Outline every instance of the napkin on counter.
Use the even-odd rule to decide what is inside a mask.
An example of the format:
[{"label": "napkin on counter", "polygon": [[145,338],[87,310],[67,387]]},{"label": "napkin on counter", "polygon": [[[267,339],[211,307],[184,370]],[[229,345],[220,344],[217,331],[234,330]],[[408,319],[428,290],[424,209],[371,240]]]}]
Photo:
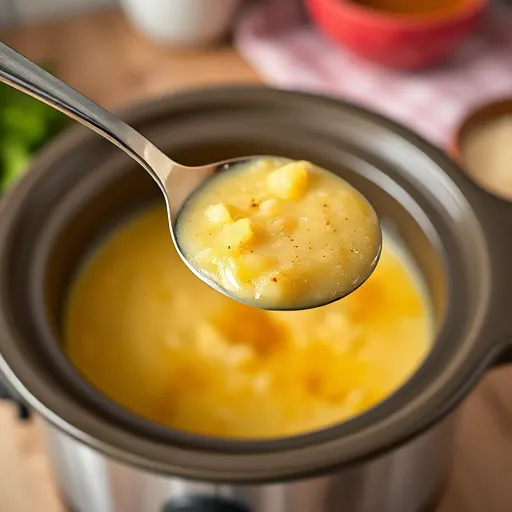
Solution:
[{"label": "napkin on counter", "polygon": [[235,43],[239,52],[270,84],[283,88],[319,92],[348,99],[378,111],[411,127],[435,143],[445,145],[463,116],[472,108],[482,102],[507,95],[512,97],[512,8],[497,5],[489,13],[481,28],[467,39],[449,61],[439,67],[420,72],[403,72],[386,69],[362,59],[325,39],[308,21],[301,0],[270,0],[252,6],[243,14],[235,31]]}]

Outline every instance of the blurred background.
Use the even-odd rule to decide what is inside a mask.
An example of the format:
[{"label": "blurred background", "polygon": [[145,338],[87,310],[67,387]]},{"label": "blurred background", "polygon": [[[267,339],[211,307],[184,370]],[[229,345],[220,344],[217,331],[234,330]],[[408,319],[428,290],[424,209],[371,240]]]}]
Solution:
[{"label": "blurred background", "polygon": [[[397,119],[463,161],[458,134],[468,115],[477,108],[503,98],[512,98],[512,2],[501,0],[363,0],[359,1],[327,0],[39,0],[0,0],[0,39],[102,105],[114,109],[148,98],[184,89],[219,84],[262,83],[281,88],[312,91],[356,102]],[[455,469],[438,512],[506,512],[512,510],[512,371],[504,369],[487,376],[465,405],[456,445]],[[63,510],[54,489],[36,420],[15,414],[12,404],[0,402],[0,512],[57,512]],[[33,157],[69,124],[63,116],[0,84],[0,187],[5,191],[24,173]],[[496,173],[503,175],[512,165],[509,158]],[[512,142],[510,128],[504,146]],[[510,103],[503,108],[512,116]]]}]

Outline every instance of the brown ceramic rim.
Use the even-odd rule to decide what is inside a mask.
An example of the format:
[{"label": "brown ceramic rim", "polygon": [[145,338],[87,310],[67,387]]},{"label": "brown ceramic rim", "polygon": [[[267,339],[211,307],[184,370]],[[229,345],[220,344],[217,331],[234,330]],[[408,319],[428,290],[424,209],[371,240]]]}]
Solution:
[{"label": "brown ceramic rim", "polygon": [[[427,360],[406,385],[367,413],[334,427],[302,436],[261,442],[221,440],[189,435],[160,427],[134,416],[128,419],[113,403],[97,396],[106,414],[98,414],[84,402],[70,399],[55,382],[40,378],[37,361],[18,350],[17,329],[9,315],[5,285],[10,269],[6,267],[6,249],[17,234],[13,229],[28,193],[38,186],[55,163],[92,139],[85,131],[70,131],[37,159],[32,170],[15,189],[10,192],[0,206],[0,318],[1,346],[0,369],[22,397],[44,417],[61,430],[98,450],[125,462],[153,471],[201,480],[236,483],[277,481],[317,474],[365,460],[402,443],[430,427],[450,411],[468,392],[488,365],[509,343],[509,325],[503,319],[503,306],[510,297],[510,283],[498,280],[490,269],[505,262],[496,249],[504,228],[512,225],[512,213],[510,207],[484,194],[468,180],[452,161],[439,150],[405,128],[385,118],[350,104],[309,94],[284,92],[258,87],[233,87],[190,92],[142,104],[122,113],[125,119],[136,126],[142,121],[164,112],[171,117],[190,110],[237,108],[243,106],[250,111],[266,107],[274,118],[284,114],[316,112],[319,117],[332,112],[346,115],[378,133],[387,131],[415,151],[423,162],[433,169],[433,176],[447,187],[446,191],[426,189],[423,207],[427,207],[426,199],[439,206],[443,197],[453,210],[454,226],[465,234],[459,241],[467,246],[461,257],[472,249],[471,257],[464,260],[472,269],[467,282],[461,281],[464,276],[448,246],[444,248],[450,281],[448,310],[436,344]],[[471,301],[474,307],[463,331],[458,318],[465,314],[462,308],[463,301]],[[462,332],[465,336],[456,353],[450,348]],[[467,296],[472,281],[479,293],[478,298]],[[437,228],[440,236],[448,236],[439,217]],[[495,219],[501,219],[500,230],[491,233],[486,228],[497,225]],[[68,364],[67,370],[80,380],[78,373]],[[427,208],[433,219],[440,213]],[[360,137],[372,137],[362,130]],[[85,380],[81,379],[84,390],[88,392]]]}]

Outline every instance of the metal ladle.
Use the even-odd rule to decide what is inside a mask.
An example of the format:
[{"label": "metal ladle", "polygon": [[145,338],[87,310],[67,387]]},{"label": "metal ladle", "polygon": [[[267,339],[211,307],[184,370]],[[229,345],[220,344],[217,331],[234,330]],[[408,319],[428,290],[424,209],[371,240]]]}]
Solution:
[{"label": "metal ladle", "polygon": [[[225,289],[188,261],[180,247],[179,239],[176,235],[176,224],[183,204],[206,179],[217,173],[245,163],[257,157],[244,157],[197,167],[187,167],[173,161],[138,132],[106,110],[4,44],[0,42],[0,80],[41,101],[60,111],[96,132],[120,148],[136,161],[154,178],[164,195],[172,239],[180,256],[194,274],[216,290],[235,300],[243,301]],[[274,305],[271,309],[307,309],[320,306],[346,296],[363,283],[372,273],[377,263],[381,249],[380,242],[364,274],[356,281],[351,289],[344,289],[338,294],[331,295],[323,302],[296,307],[289,307],[284,303],[281,308]],[[257,307],[267,310],[264,303],[258,302]]]}]

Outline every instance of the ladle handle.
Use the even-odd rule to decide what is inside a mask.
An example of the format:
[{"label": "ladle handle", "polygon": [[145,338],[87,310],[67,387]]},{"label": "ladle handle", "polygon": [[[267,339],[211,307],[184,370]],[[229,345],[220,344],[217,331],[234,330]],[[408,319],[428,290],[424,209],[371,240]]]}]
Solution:
[{"label": "ladle handle", "polygon": [[165,181],[173,165],[172,161],[138,132],[122,121],[74,89],[10,48],[6,44],[0,43],[0,80],[9,85],[49,105],[88,127],[118,146],[148,171],[161,187]]}]

